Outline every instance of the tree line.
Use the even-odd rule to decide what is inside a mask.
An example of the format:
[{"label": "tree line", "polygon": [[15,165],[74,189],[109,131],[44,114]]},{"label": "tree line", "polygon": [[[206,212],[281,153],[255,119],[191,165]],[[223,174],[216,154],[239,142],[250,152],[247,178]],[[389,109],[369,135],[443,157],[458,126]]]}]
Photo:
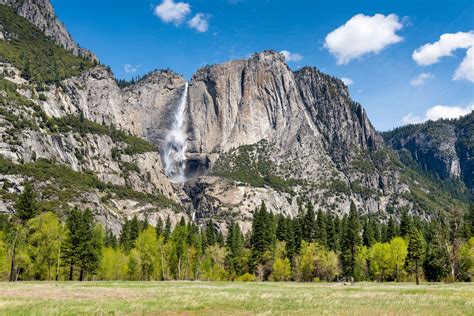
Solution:
[{"label": "tree line", "polygon": [[153,226],[135,217],[123,223],[120,235],[115,235],[94,222],[92,210],[71,209],[63,221],[55,212],[39,212],[35,195],[31,186],[27,184],[15,203],[16,214],[0,217],[0,279],[13,281],[22,280],[181,280],[292,281],[308,282],[345,280],[404,281],[471,281],[474,273],[474,206],[465,214],[446,218],[440,215],[435,220],[427,221],[403,211],[399,222],[392,215],[385,223],[372,216],[361,216],[353,202],[348,215],[341,217],[315,210],[311,203],[301,204],[298,216],[291,218],[273,214],[264,203],[254,211],[251,229],[245,235],[237,223],[229,222],[225,234],[210,220],[206,226],[201,227],[183,218],[173,227],[169,217]]}]

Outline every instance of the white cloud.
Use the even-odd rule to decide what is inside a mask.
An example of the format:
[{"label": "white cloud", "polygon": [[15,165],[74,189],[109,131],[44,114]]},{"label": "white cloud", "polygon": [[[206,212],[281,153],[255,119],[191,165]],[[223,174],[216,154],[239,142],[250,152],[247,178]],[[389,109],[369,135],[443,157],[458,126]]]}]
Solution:
[{"label": "white cloud", "polygon": [[296,62],[301,61],[303,58],[303,56],[297,53],[292,53],[286,50],[284,50],[279,53],[282,54],[283,54],[285,58],[286,61],[289,62],[295,61]]},{"label": "white cloud", "polygon": [[467,49],[466,56],[455,72],[452,80],[459,80],[463,79],[474,82],[474,31],[468,32],[447,33],[440,36],[439,40],[433,43],[426,44],[418,48],[413,52],[412,57],[418,65],[426,66],[434,64],[440,61],[441,58],[448,56],[452,56],[453,52],[459,49]]},{"label": "white cloud", "polygon": [[376,14],[373,16],[367,16],[363,14],[359,14],[354,16],[343,25],[329,33],[326,37],[324,47],[328,49],[336,58],[339,65],[348,63],[353,59],[359,58],[364,55],[370,53],[378,53],[386,47],[403,41],[402,37],[396,34],[398,30],[402,29],[403,25],[396,14],[392,14],[385,16],[381,14]]},{"label": "white cloud", "polygon": [[352,85],[355,82],[351,79],[346,77],[342,77],[341,80],[342,81],[343,81],[346,86]]},{"label": "white cloud", "polygon": [[134,65],[136,66],[129,64],[125,64],[124,67],[124,71],[127,73],[133,73],[137,72],[140,67],[140,65]]},{"label": "white cloud", "polygon": [[176,3],[172,0],[164,0],[161,4],[155,7],[154,14],[160,18],[163,22],[168,23],[173,23],[177,25],[181,24],[185,19],[187,15],[191,13],[190,4],[183,2],[178,2]]},{"label": "white cloud", "polygon": [[203,13],[197,13],[192,19],[188,21],[188,25],[192,28],[196,29],[199,32],[206,32],[209,26],[208,19]]},{"label": "white cloud", "polygon": [[459,80],[464,79],[469,81],[474,82],[474,46],[467,50],[466,56],[462,62],[457,68],[453,77],[453,80]]},{"label": "white cloud", "polygon": [[414,115],[412,112],[403,117],[402,121],[406,124],[415,124],[424,122],[430,120],[435,121],[441,119],[452,119],[461,117],[470,113],[474,110],[474,104],[465,107],[453,106],[437,105],[427,110],[423,117]]},{"label": "white cloud", "polygon": [[424,73],[421,73],[410,81],[410,84],[413,86],[420,86],[424,84],[428,79],[434,78],[434,75],[430,73],[426,72],[422,72]]}]

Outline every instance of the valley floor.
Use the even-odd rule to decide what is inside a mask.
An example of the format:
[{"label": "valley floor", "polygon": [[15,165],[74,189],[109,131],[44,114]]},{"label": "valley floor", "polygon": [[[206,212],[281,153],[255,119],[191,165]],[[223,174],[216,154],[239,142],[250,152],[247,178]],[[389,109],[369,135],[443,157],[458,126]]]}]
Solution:
[{"label": "valley floor", "polygon": [[450,284],[423,284],[419,286],[412,284],[394,284],[358,283],[352,286],[333,283],[242,283],[220,282],[79,282],[19,282],[14,284],[8,283],[0,283],[0,315],[66,315],[87,314],[102,315],[195,314],[291,314],[312,315],[316,314],[339,315],[474,315],[474,283]]}]

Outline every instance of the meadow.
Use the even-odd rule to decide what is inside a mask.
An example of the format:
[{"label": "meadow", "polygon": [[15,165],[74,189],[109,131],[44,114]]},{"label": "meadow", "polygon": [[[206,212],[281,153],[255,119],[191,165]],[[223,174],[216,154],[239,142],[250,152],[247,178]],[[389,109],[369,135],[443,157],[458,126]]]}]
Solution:
[{"label": "meadow", "polygon": [[292,283],[252,282],[248,283],[236,282],[194,282],[190,281],[172,282],[32,282],[0,283],[0,315],[127,315],[174,314],[197,315],[243,315],[255,314],[278,315],[313,315],[317,314],[338,315],[474,315],[474,285],[470,283],[446,284],[423,284],[419,286],[406,283],[399,284],[391,283],[357,283],[353,285],[345,285],[338,283]]}]

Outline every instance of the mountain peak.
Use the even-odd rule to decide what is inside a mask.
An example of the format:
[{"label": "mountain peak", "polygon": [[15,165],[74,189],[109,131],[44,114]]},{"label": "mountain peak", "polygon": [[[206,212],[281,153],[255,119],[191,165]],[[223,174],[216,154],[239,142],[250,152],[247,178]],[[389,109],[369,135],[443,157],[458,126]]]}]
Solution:
[{"label": "mountain peak", "polygon": [[97,57],[90,51],[79,46],[72,38],[63,23],[59,21],[49,0],[30,0],[26,1],[22,0],[0,0],[0,5],[6,5],[11,7],[19,15],[25,18],[30,22],[41,30],[45,35],[49,37],[58,45],[69,51],[74,55],[89,58],[87,59],[98,61]]}]

